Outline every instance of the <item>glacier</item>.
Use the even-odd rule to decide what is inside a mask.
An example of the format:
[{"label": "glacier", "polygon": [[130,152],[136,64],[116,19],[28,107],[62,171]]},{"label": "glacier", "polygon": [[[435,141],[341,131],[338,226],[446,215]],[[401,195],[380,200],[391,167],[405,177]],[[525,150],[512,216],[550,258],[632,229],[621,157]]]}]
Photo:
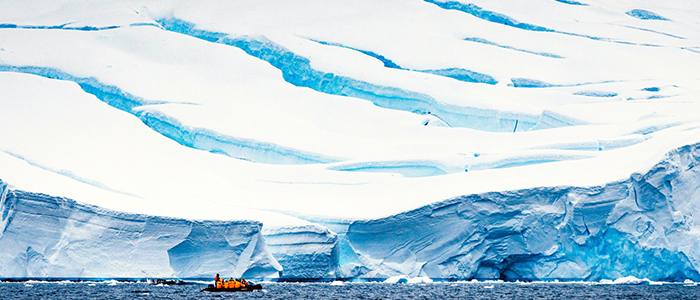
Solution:
[{"label": "glacier", "polygon": [[635,173],[627,180],[594,187],[551,187],[467,195],[382,219],[352,222],[347,230],[348,241],[368,270],[363,276],[384,278],[401,275],[450,279],[552,280],[556,279],[597,281],[632,276],[660,281],[681,281],[685,278],[699,279],[700,254],[696,236],[697,202],[700,198],[700,143],[670,151],[666,158],[644,174]]},{"label": "glacier", "polygon": [[0,180],[0,209],[2,213],[0,221],[0,248],[4,250],[0,256],[2,277],[22,277],[43,278],[47,277],[80,278],[92,277],[107,278],[178,277],[183,278],[206,278],[217,272],[257,278],[278,276],[282,268],[273,257],[261,233],[262,223],[254,221],[199,221],[124,213],[78,203],[73,200],[8,188],[7,184]]},{"label": "glacier", "polygon": [[624,281],[632,277],[666,281],[700,280],[698,243],[700,100],[698,10],[690,0],[658,2],[549,0],[532,2],[435,0],[252,2],[130,0],[85,2],[25,0],[0,2],[0,214],[0,278],[212,277],[216,273],[284,281],[385,280],[392,283],[474,279]]}]

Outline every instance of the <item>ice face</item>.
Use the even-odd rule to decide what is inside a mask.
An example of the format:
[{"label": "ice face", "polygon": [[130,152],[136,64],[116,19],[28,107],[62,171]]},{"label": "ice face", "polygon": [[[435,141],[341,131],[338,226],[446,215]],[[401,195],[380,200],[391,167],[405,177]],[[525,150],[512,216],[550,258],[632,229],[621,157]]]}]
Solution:
[{"label": "ice face", "polygon": [[634,174],[627,180],[594,187],[557,187],[468,195],[386,218],[352,223],[347,230],[348,241],[368,270],[362,276],[383,278],[406,274],[411,277],[500,279],[513,280],[544,280],[563,279],[596,281],[630,276],[666,281],[681,281],[687,278],[699,278],[700,255],[694,222],[700,193],[697,184],[700,179],[700,143],[669,152],[666,158],[644,174]]},{"label": "ice face", "polygon": [[306,225],[308,226],[267,228],[262,232],[266,243],[275,258],[283,268],[280,278],[289,280],[302,279],[330,279],[338,277],[339,261],[339,247],[336,234],[321,226],[315,225]]},{"label": "ice face", "polygon": [[4,249],[0,255],[0,273],[4,277],[123,277],[128,278],[157,277],[207,278],[217,273],[231,274],[235,277],[245,276],[251,278],[277,277],[282,268],[272,256],[264,241],[261,232],[262,223],[252,221],[198,221],[123,213],[77,203],[68,199],[10,189],[0,180],[1,200],[0,249]]}]

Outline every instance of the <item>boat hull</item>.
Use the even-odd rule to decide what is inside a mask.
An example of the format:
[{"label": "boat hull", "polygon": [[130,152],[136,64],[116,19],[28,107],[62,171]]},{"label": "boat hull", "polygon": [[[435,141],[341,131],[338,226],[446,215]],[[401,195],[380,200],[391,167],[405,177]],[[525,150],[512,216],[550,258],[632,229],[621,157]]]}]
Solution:
[{"label": "boat hull", "polygon": [[201,290],[201,292],[248,292],[256,290],[261,290],[262,286],[260,284],[257,284],[253,285],[249,285],[244,287],[236,288],[222,288],[208,287],[204,289]]}]

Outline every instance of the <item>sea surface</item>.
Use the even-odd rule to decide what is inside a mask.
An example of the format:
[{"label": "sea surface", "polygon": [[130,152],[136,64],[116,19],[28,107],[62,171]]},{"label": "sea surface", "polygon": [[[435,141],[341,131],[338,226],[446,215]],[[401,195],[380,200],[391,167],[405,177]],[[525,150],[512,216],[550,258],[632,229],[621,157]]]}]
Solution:
[{"label": "sea surface", "polygon": [[166,286],[157,286],[144,283],[128,283],[111,281],[103,282],[31,282],[0,283],[0,299],[183,299],[403,299],[592,299],[700,299],[700,286],[696,284],[627,285],[576,283],[467,283],[392,284],[383,283],[263,283],[263,290],[248,292],[220,293],[199,292],[207,286],[203,284],[193,284]]}]

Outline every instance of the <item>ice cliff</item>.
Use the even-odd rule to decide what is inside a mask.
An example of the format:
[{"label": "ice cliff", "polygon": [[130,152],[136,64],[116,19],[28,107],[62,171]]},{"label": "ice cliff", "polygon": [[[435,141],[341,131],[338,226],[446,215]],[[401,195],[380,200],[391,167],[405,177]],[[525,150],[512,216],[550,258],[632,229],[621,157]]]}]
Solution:
[{"label": "ice cliff", "polygon": [[270,228],[263,231],[265,241],[274,256],[283,268],[280,278],[287,280],[320,279],[331,279],[336,278],[339,266],[339,248],[336,234],[324,227],[317,225],[306,225],[308,226],[286,227]]},{"label": "ice cliff", "polygon": [[549,187],[466,195],[386,218],[354,222],[349,226],[347,237],[367,269],[362,276],[384,278],[397,275],[426,276],[433,278],[464,279],[546,280],[561,279],[594,281],[632,276],[654,280],[681,281],[686,278],[700,281],[700,240],[698,236],[700,189],[700,143],[672,150],[665,158],[644,174],[634,173],[627,180],[589,187]]},{"label": "ice cliff", "polygon": [[11,189],[0,180],[2,195],[0,202],[0,277],[61,277],[78,278],[82,277],[123,278],[161,277],[206,278],[218,273],[249,277],[276,277],[282,268],[272,256],[261,234],[262,223],[251,221],[196,221],[117,212],[78,203],[69,199]]}]

